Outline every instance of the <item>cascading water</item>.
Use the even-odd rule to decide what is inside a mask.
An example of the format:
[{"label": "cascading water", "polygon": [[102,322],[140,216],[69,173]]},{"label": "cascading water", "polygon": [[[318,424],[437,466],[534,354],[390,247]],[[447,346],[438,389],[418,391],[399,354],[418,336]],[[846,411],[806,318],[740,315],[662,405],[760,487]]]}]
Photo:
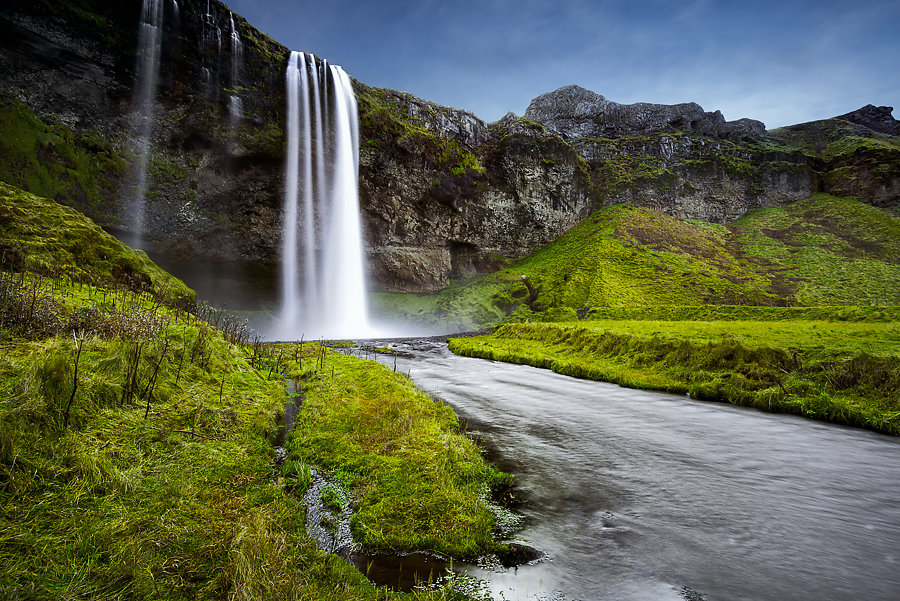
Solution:
[{"label": "cascading water", "polygon": [[164,6],[164,0],[143,0],[138,42],[137,72],[132,131],[135,138],[134,149],[136,158],[134,182],[134,190],[131,209],[131,226],[138,237],[138,245],[144,226],[148,165],[151,135],[154,118],[154,107],[159,70],[162,41]]},{"label": "cascading water", "polygon": [[[359,146],[356,101],[348,75],[339,66],[330,66],[305,53],[292,52],[286,74],[288,143],[286,167],[282,261],[282,309],[271,335],[277,339],[357,337],[372,335],[368,319],[361,227],[358,197],[358,156]],[[330,99],[330,111],[323,98]]]},{"label": "cascading water", "polygon": [[208,0],[207,5],[206,12],[203,18],[203,22],[202,37],[204,46],[208,49],[215,48],[215,62],[212,69],[203,66],[204,80],[206,88],[206,99],[214,102],[218,102],[219,86],[219,66],[221,62],[222,46],[222,33],[217,21],[216,17],[212,12],[211,2]]},{"label": "cascading water", "polygon": [[243,103],[238,91],[240,84],[240,75],[243,58],[243,45],[236,29],[233,14],[234,13],[230,13],[230,25],[231,33],[230,37],[231,45],[231,86],[232,92],[229,97],[229,118],[232,129],[241,116],[243,111]]}]

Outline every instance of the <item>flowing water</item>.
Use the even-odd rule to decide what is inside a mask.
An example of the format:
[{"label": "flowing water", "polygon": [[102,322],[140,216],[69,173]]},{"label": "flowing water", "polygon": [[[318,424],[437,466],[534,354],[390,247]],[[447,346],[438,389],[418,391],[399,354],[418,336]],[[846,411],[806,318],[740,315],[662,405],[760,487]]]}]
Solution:
[{"label": "flowing water", "polygon": [[282,299],[280,316],[270,333],[270,337],[283,340],[300,338],[364,336],[370,333],[363,261],[363,244],[358,195],[358,155],[359,145],[356,100],[349,77],[342,69],[304,53],[292,52],[286,73],[287,105],[287,145],[282,252]]},{"label": "flowing water", "polygon": [[235,25],[233,13],[229,13],[230,26],[231,74],[231,92],[229,96],[228,105],[229,145],[235,144],[235,129],[243,114],[243,101],[241,97],[239,89],[242,84],[241,74],[243,65],[243,44]]},{"label": "flowing water", "polygon": [[155,97],[159,75],[163,28],[164,4],[163,0],[143,0],[138,38],[136,77],[132,123],[131,127],[134,138],[135,166],[133,194],[130,209],[131,221],[130,226],[140,239],[144,226],[148,165],[154,116]]},{"label": "flowing water", "polygon": [[638,601],[706,598],[710,601],[773,600],[817,601],[859,599],[886,601],[900,599],[900,441],[894,438],[794,417],[690,400],[686,397],[626,389],[610,384],[572,379],[547,370],[452,356],[443,343],[421,342],[396,345],[405,353],[397,365],[422,388],[449,403],[490,451],[495,463],[516,475],[526,525],[516,538],[549,554],[550,560],[505,571],[470,569],[468,573],[488,581],[497,598]]}]

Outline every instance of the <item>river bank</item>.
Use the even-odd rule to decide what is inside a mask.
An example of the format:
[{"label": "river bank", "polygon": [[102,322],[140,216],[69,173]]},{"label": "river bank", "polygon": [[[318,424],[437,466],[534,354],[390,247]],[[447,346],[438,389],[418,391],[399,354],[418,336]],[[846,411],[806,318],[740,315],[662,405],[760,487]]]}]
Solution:
[{"label": "river bank", "polygon": [[[793,310],[766,308],[764,319],[726,317],[732,308],[721,308],[724,318],[715,320],[716,308],[704,307],[700,318],[643,319],[640,311],[628,316],[597,313],[591,321],[504,324],[488,336],[451,339],[450,350],[457,354],[548,368],[565,375],[616,383],[628,387],[687,394],[696,399],[723,402],[865,428],[894,435],[900,434],[900,332],[894,308],[843,311],[853,319],[841,321],[839,308]],[[783,320],[774,314],[783,310]]]},{"label": "river bank", "polygon": [[443,343],[398,343],[398,369],[408,370],[419,387],[449,403],[502,469],[516,475],[516,490],[524,525],[515,538],[546,553],[549,560],[504,571],[486,570],[468,572],[488,582],[495,599],[591,599],[597,601],[751,601],[789,599],[797,601],[894,600],[900,581],[896,567],[900,528],[900,438],[820,422],[791,415],[779,415],[721,403],[698,402],[685,396],[625,388],[609,383],[566,377],[550,370],[452,355]]}]

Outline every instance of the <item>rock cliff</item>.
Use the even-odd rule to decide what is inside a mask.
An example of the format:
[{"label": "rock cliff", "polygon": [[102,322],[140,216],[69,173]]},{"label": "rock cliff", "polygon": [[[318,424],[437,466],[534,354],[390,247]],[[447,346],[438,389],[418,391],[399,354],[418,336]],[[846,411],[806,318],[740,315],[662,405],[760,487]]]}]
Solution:
[{"label": "rock cliff", "polygon": [[[762,123],[746,119],[726,123],[720,112],[707,112],[697,105],[619,104],[575,85],[535,98],[522,118],[511,114],[490,124],[465,111],[440,106],[407,94],[354,83],[360,107],[360,191],[370,267],[376,285],[383,290],[422,291],[444,288],[453,280],[493,270],[555,239],[598,207],[621,202],[656,208],[673,215],[727,224],[755,207],[783,205],[819,191],[854,195],[871,203],[897,207],[900,182],[897,125],[887,107],[867,107],[839,118],[767,132]],[[281,231],[284,151],[284,71],[289,51],[216,1],[182,0],[177,12],[166,2],[160,78],[150,156],[146,235],[179,257],[278,263]],[[55,3],[9,0],[0,11],[0,179],[79,208],[112,230],[127,223],[127,198],[133,193],[135,56],[141,1],[72,0]],[[233,21],[242,49],[237,56],[228,45]],[[240,98],[241,110],[236,114],[231,98]]]},{"label": "rock cliff", "polygon": [[612,138],[639,136],[662,132],[682,132],[740,142],[746,137],[758,137],[765,133],[764,123],[748,119],[726,122],[720,111],[706,112],[697,103],[685,103],[674,105],[639,103],[625,105],[610,101],[603,96],[575,85],[570,85],[540,96],[532,100],[525,112],[526,118],[545,124],[549,130],[566,138],[589,138],[593,137]]}]

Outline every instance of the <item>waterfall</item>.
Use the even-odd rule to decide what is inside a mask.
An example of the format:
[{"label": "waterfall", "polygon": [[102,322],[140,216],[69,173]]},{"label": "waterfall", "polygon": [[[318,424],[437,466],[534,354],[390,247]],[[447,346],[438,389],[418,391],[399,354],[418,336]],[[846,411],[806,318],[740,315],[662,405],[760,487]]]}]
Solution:
[{"label": "waterfall", "polygon": [[212,69],[203,66],[204,77],[204,81],[206,88],[206,99],[217,103],[219,96],[219,69],[221,61],[222,49],[222,32],[218,25],[216,16],[212,12],[210,1],[208,0],[205,14],[202,21],[202,37],[204,48],[204,55],[214,47],[215,49],[215,61]]},{"label": "waterfall", "polygon": [[287,98],[287,146],[282,253],[282,308],[271,336],[276,339],[360,337],[372,334],[368,319],[361,223],[358,196],[358,157],[359,145],[356,101],[349,78],[341,67],[317,61],[314,56],[292,51],[286,74]]},{"label": "waterfall", "polygon": [[243,101],[240,95],[241,75],[243,60],[243,44],[237,31],[235,25],[233,13],[230,13],[230,47],[231,55],[230,90],[227,109],[228,138],[227,145],[229,153],[236,153],[237,138],[236,137],[237,129],[243,114]]},{"label": "waterfall", "polygon": [[134,193],[131,209],[131,225],[140,240],[144,227],[148,164],[154,115],[154,105],[159,74],[164,0],[143,0],[138,42],[137,70],[132,131],[135,137],[134,148],[136,159],[134,186]]},{"label": "waterfall", "polygon": [[234,23],[233,13],[230,13],[231,45],[231,88],[232,92],[229,98],[229,114],[233,127],[235,122],[239,120],[243,111],[243,103],[238,91],[240,84],[240,75],[243,58],[243,45]]}]

